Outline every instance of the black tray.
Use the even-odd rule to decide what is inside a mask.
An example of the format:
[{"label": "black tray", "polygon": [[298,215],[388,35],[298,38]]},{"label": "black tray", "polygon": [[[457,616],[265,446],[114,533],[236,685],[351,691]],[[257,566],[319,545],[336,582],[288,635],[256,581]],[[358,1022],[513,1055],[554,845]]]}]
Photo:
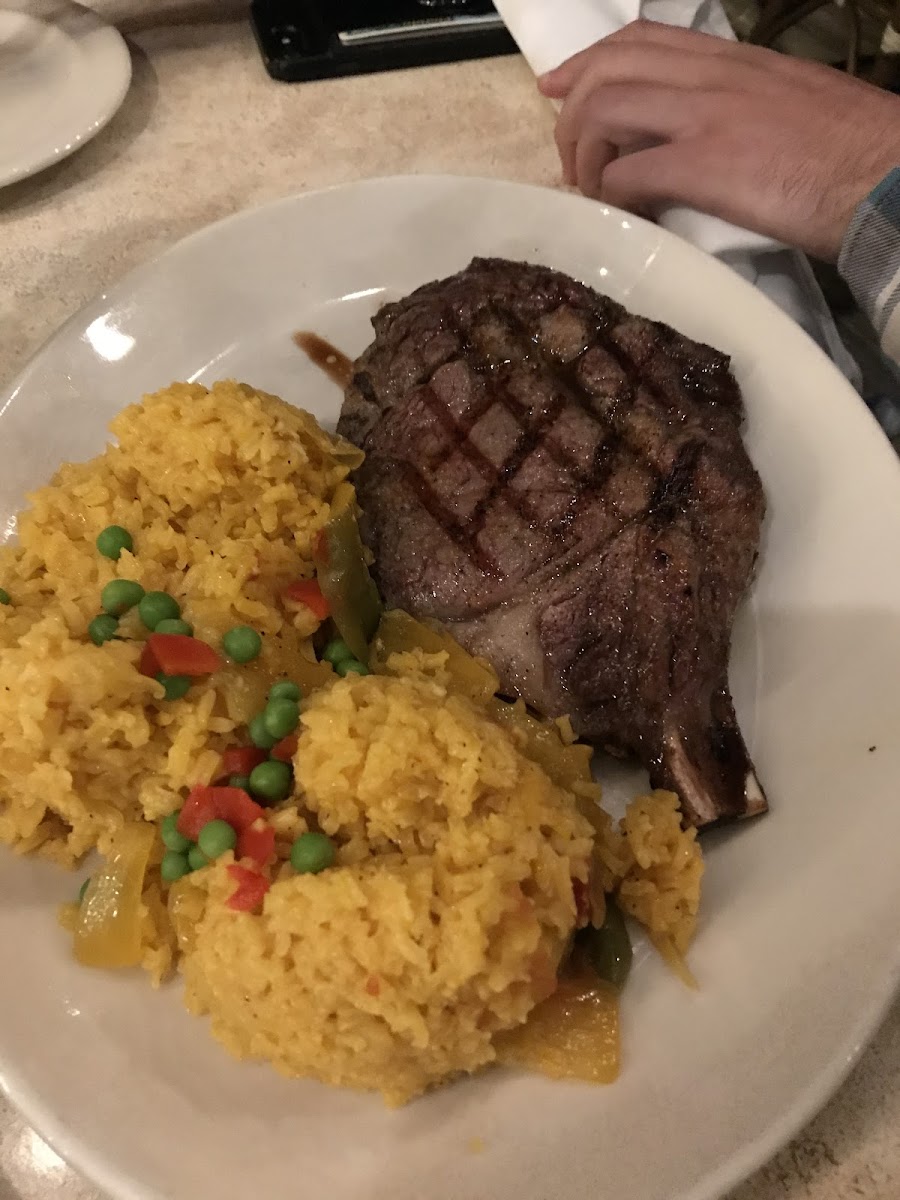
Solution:
[{"label": "black tray", "polygon": [[517,52],[517,47],[489,0],[292,0],[252,0],[251,20],[267,71],[275,79],[291,82],[367,73]]}]

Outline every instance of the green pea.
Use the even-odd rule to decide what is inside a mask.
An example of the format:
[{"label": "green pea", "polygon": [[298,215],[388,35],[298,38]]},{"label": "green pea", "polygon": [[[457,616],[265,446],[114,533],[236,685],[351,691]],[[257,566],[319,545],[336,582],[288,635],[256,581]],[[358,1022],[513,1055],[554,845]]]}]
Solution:
[{"label": "green pea", "polygon": [[161,824],[161,839],[168,850],[182,854],[186,854],[192,844],[191,840],[178,830],[177,825],[180,813],[176,811],[164,818]]},{"label": "green pea", "polygon": [[140,601],[138,606],[140,616],[145,626],[154,632],[161,621],[169,619],[178,619],[181,614],[181,608],[177,601],[168,593],[160,591],[152,591],[145,594]]},{"label": "green pea", "polygon": [[161,672],[155,676],[157,681],[163,685],[165,692],[165,699],[171,701],[179,700],[187,694],[192,684],[192,679],[187,676],[168,676]]},{"label": "green pea", "polygon": [[286,798],[290,793],[292,785],[292,771],[290,765],[273,759],[256,766],[250,776],[250,790],[256,796],[271,803],[277,803]]},{"label": "green pea", "polygon": [[289,700],[297,702],[302,698],[302,692],[298,685],[288,680],[282,680],[274,684],[269,691],[268,698],[269,701],[282,700]]},{"label": "green pea", "polygon": [[351,658],[337,663],[335,669],[339,675],[344,677],[352,673],[362,676],[370,674],[368,668],[362,663],[355,659]]},{"label": "green pea", "polygon": [[229,779],[229,786],[232,787],[241,789],[249,792],[250,786],[250,777],[242,775],[232,775]]},{"label": "green pea", "polygon": [[191,624],[179,618],[164,618],[156,626],[153,632],[165,634],[178,634],[186,636],[193,636],[194,630]]},{"label": "green pea", "polygon": [[189,873],[192,868],[190,864],[190,854],[197,847],[193,847],[188,855],[170,849],[164,856],[160,865],[160,874],[163,881],[171,883],[177,881]]},{"label": "green pea", "polygon": [[354,655],[343,639],[334,639],[327,644],[322,655],[322,659],[330,663],[336,668],[340,662],[354,659]]},{"label": "green pea", "polygon": [[299,707],[296,701],[287,699],[276,699],[269,702],[263,715],[265,727],[269,734],[278,741],[295,731],[299,723]]},{"label": "green pea", "polygon": [[91,881],[91,877],[89,876],[84,880],[79,889],[78,896],[78,902],[79,904],[83,903],[86,893]]},{"label": "green pea", "polygon": [[133,551],[133,540],[129,532],[121,526],[111,525],[101,531],[96,540],[96,546],[100,554],[112,560],[119,560],[122,550]]},{"label": "green pea", "polygon": [[258,632],[248,626],[237,626],[224,633],[222,640],[222,646],[227,656],[236,663],[244,664],[255,660],[260,654],[262,647],[262,639]]},{"label": "green pea", "polygon": [[259,749],[268,750],[272,748],[279,739],[270,735],[265,722],[265,713],[260,713],[251,720],[248,727],[250,738],[254,745]]},{"label": "green pea", "polygon": [[209,859],[198,845],[193,845],[188,852],[187,859],[188,864],[191,871],[199,870],[209,864]]},{"label": "green pea", "polygon": [[0,587],[0,604],[5,605],[11,605],[11,598],[8,592],[4,589]]},{"label": "green pea", "polygon": [[209,822],[201,829],[198,838],[198,845],[200,849],[210,860],[214,860],[226,852],[235,848],[237,840],[237,835],[233,827],[223,820],[217,819]]},{"label": "green pea", "polygon": [[105,613],[97,616],[89,623],[88,630],[89,637],[95,645],[100,646],[116,637],[119,623],[117,618]]},{"label": "green pea", "polygon": [[101,606],[105,613],[117,617],[122,615],[140,603],[145,596],[143,587],[135,581],[120,579],[114,579],[104,586],[101,595]]},{"label": "green pea", "polygon": [[318,873],[332,865],[335,859],[335,845],[328,836],[319,832],[305,832],[293,844],[290,855],[291,865],[297,873]]}]

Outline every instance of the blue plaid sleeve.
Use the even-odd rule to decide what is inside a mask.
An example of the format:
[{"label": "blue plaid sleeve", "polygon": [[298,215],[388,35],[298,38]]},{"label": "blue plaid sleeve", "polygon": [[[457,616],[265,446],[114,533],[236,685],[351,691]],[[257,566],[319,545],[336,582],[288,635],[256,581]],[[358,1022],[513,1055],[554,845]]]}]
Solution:
[{"label": "blue plaid sleeve", "polygon": [[884,353],[896,362],[900,362],[900,168],[894,168],[859,205],[853,215],[843,242],[838,262],[838,270],[849,286],[857,302],[875,327]]}]

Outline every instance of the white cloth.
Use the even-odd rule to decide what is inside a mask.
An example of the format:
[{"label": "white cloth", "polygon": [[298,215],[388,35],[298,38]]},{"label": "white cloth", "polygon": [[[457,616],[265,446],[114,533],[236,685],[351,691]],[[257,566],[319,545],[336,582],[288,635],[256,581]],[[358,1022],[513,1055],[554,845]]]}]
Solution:
[{"label": "white cloth", "polygon": [[[601,38],[641,16],[730,38],[734,35],[718,0],[515,0],[493,0],[496,7],[536,75],[543,74]],[[659,214],[659,224],[728,264],[750,282],[761,288],[813,337],[857,387],[861,379],[858,366],[845,349],[806,259],[778,242],[682,206],[670,206]]]}]

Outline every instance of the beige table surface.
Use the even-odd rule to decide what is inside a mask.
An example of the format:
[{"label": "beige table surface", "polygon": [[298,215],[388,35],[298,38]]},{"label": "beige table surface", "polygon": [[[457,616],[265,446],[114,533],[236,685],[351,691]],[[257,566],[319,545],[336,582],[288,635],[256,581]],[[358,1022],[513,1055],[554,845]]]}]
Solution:
[{"label": "beige table surface", "polygon": [[[311,85],[278,85],[266,77],[241,6],[225,0],[203,5],[98,1],[94,6],[126,32],[132,51],[135,80],[122,108],[105,132],[74,157],[34,178],[0,191],[0,387],[5,387],[26,360],[65,318],[127,271],[195,229],[236,210],[294,192],[359,177],[402,172],[453,172],[495,176],[552,185],[558,181],[550,109],[538,96],[523,60],[511,58]],[[868,1053],[824,1113],[778,1157],[728,1198],[739,1200],[900,1200],[900,1005],[896,1005]],[[64,1164],[0,1101],[0,1200],[100,1200],[99,1193]]]}]

